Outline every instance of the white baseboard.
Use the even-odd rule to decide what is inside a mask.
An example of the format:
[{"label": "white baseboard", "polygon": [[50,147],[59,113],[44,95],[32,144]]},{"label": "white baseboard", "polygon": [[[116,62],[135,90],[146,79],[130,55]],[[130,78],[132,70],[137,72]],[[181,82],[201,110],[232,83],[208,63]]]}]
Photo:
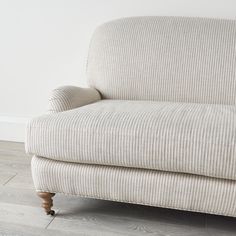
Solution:
[{"label": "white baseboard", "polygon": [[0,116],[0,140],[8,141],[23,142],[25,141],[25,131],[27,123],[29,119],[30,118],[22,117],[3,116]]}]

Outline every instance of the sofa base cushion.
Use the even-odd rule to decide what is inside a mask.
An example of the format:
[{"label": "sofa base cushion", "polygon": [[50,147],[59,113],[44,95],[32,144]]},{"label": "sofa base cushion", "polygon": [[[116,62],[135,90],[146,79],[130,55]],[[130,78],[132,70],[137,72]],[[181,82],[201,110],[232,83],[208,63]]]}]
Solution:
[{"label": "sofa base cushion", "polygon": [[75,109],[59,113],[46,115],[33,119],[29,124],[27,131],[27,149],[29,153],[57,160],[70,162],[120,166],[188,173],[228,179],[236,179],[236,106],[182,103],[138,101],[103,100],[98,102]]},{"label": "sofa base cushion", "polygon": [[46,192],[70,194],[86,197],[146,205],[169,208],[215,214],[236,217],[236,206],[235,202],[236,196],[236,181],[213,178],[187,174],[130,168],[82,164],[61,162],[35,156],[32,160],[32,170],[33,178],[36,190]]}]

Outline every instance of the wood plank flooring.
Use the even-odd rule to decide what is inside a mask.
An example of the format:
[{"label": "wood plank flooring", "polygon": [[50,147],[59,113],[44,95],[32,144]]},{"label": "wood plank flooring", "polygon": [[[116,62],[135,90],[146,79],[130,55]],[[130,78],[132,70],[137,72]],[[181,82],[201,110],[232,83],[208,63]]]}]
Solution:
[{"label": "wood plank flooring", "polygon": [[40,206],[41,202],[34,192],[33,184],[30,171],[30,157],[25,154],[23,143],[17,143],[0,141],[0,236],[36,236],[41,235],[72,236],[76,235],[81,236],[121,236],[119,235],[136,236],[146,235],[155,236],[236,236],[236,218],[218,216],[165,209],[136,205],[107,201],[88,199],[71,196],[66,196],[57,194],[54,199],[54,209],[56,209],[56,214],[54,217],[46,216]]}]

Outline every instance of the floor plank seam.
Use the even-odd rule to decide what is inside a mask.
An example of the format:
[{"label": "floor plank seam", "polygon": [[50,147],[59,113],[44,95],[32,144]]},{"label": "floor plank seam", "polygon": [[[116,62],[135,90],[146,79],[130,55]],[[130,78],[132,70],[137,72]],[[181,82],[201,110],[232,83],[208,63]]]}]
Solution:
[{"label": "floor plank seam", "polygon": [[3,186],[4,186],[8,183],[19,174],[17,172],[15,175],[11,177],[4,183],[3,182]]},{"label": "floor plank seam", "polygon": [[48,228],[50,225],[54,220],[59,212],[59,209],[58,212],[53,216],[49,216],[47,217],[52,217],[52,220],[46,225],[45,229],[49,229]]}]

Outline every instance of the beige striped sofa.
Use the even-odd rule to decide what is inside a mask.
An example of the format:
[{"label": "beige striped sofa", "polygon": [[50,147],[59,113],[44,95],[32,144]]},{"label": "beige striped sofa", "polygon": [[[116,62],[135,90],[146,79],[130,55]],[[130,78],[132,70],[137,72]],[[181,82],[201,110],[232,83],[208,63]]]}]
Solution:
[{"label": "beige striped sofa", "polygon": [[55,193],[71,194],[86,197],[207,213],[236,217],[236,21],[230,20],[176,17],[135,17],[116,20],[99,26],[91,39],[87,65],[87,76],[89,88],[66,86],[54,90],[49,101],[49,112],[44,115],[31,120],[27,128],[26,148],[27,152],[34,155],[32,161],[32,174],[36,190],[43,201],[43,206],[48,214],[54,214],[52,208],[52,198]]}]

